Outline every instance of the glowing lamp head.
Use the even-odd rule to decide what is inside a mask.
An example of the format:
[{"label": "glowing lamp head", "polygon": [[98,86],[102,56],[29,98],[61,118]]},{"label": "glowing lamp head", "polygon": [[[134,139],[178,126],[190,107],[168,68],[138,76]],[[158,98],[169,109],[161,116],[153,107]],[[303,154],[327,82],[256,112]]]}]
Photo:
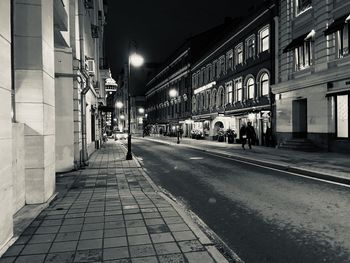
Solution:
[{"label": "glowing lamp head", "polygon": [[177,97],[177,93],[178,94],[176,89],[171,89],[169,92],[170,97],[174,98]]},{"label": "glowing lamp head", "polygon": [[126,118],[124,117],[126,116],[122,115],[121,114],[120,119],[124,120]]},{"label": "glowing lamp head", "polygon": [[123,107],[123,103],[121,102],[117,102],[116,105],[117,108],[119,109]]},{"label": "glowing lamp head", "polygon": [[144,62],[144,58],[140,55],[136,53],[132,53],[134,54],[131,54],[129,58],[130,60],[130,64],[134,66],[134,67],[138,67],[142,66],[142,65]]},{"label": "glowing lamp head", "polygon": [[140,114],[144,114],[145,111],[144,108],[139,108],[138,111]]}]

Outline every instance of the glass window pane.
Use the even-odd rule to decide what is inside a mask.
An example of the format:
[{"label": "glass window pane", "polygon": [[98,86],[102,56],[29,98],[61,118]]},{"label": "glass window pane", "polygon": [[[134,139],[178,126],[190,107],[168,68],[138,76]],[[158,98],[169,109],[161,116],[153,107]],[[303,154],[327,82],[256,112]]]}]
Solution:
[{"label": "glass window pane", "polygon": [[349,108],[349,96],[347,95],[339,95],[341,96],[337,96],[337,137],[342,138],[348,138],[349,136],[349,118],[348,114]]}]

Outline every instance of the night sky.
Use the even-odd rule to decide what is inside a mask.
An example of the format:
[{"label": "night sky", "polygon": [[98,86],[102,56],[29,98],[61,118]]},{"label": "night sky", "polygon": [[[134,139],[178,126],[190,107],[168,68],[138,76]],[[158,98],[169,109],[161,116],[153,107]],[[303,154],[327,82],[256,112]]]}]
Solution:
[{"label": "night sky", "polygon": [[[183,43],[186,38],[199,33],[224,22],[225,17],[235,17],[248,15],[250,6],[263,2],[263,0],[178,0],[171,1],[167,0],[127,0],[121,1],[113,0],[109,0],[108,5],[107,28],[106,26],[107,55],[112,71],[112,76],[116,79],[127,59],[128,43],[130,39],[136,41],[137,45],[138,51],[145,58],[145,62],[152,63],[161,63],[178,47]],[[132,73],[136,94],[140,94],[144,93],[144,84],[147,73],[145,69],[133,69]]]}]

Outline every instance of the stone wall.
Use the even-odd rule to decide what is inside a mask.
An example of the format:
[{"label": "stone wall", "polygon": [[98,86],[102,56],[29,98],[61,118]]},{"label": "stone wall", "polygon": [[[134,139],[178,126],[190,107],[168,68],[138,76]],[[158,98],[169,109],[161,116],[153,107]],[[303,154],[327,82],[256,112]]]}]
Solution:
[{"label": "stone wall", "polygon": [[0,140],[1,147],[0,154],[0,232],[0,249],[11,238],[13,229],[13,222],[12,218],[13,214],[12,197],[13,197],[12,174],[12,136],[11,103],[11,28],[10,24],[11,20],[10,4],[10,0],[2,0],[0,3],[0,78]]}]

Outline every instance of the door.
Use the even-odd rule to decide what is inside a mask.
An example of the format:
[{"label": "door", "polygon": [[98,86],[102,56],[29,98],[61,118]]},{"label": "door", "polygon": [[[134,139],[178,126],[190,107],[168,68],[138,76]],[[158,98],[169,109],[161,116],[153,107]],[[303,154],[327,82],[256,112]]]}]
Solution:
[{"label": "door", "polygon": [[307,99],[302,99],[298,100],[294,100],[292,104],[292,127],[293,137],[296,138],[307,138]]}]

